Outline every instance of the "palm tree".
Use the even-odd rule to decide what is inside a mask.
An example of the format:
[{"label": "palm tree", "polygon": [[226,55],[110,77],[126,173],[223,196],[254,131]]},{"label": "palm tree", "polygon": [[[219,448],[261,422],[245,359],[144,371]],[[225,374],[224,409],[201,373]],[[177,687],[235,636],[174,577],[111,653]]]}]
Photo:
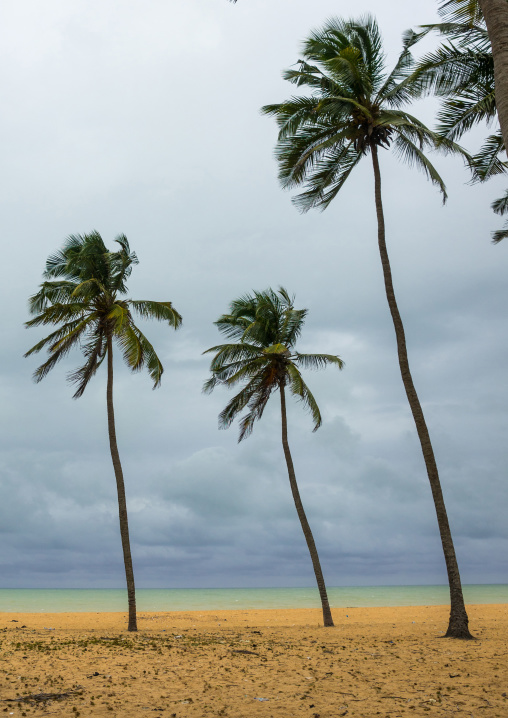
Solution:
[{"label": "palm tree", "polygon": [[[497,121],[493,55],[490,41],[482,14],[477,3],[468,6],[468,12],[447,2],[440,10],[444,22],[424,25],[416,37],[418,41],[432,31],[436,31],[448,41],[420,59],[411,77],[412,82],[420,95],[434,94],[443,98],[437,117],[438,121],[437,131],[439,135],[454,141],[459,139],[472,127],[484,122],[488,125]],[[488,136],[471,163],[472,183],[484,182],[494,176],[507,172],[508,163],[499,158],[506,151],[501,129]],[[491,208],[498,214],[506,214],[506,196],[492,203]],[[493,242],[497,243],[508,235],[508,227],[493,233]],[[415,39],[414,33],[410,31],[406,38]]]},{"label": "palm tree", "polygon": [[245,386],[229,402],[219,416],[219,428],[228,428],[239,413],[247,408],[248,412],[240,421],[239,442],[252,432],[255,421],[261,418],[269,398],[274,391],[280,391],[282,430],[282,443],[294,502],[311,557],[322,605],[324,626],[334,626],[323,575],[316,547],[300,496],[288,442],[285,389],[298,398],[312,415],[315,432],[322,423],[320,411],[312,394],[302,378],[299,367],[314,369],[324,368],[330,363],[342,369],[343,363],[339,356],[324,354],[301,354],[293,348],[302,330],[307,311],[294,309],[294,298],[290,297],[283,287],[276,292],[270,290],[246,295],[232,302],[229,314],[222,315],[215,323],[220,332],[236,342],[213,346],[204,353],[215,352],[210,368],[212,375],[204,386],[204,392],[209,393],[219,384],[231,387],[243,382]]},{"label": "palm tree", "polygon": [[137,631],[135,588],[129,536],[125,489],[116,436],[113,400],[113,340],[122,352],[124,361],[132,371],[140,371],[145,365],[156,389],[160,384],[163,367],[152,345],[134,323],[131,310],[135,310],[141,317],[165,321],[176,330],[181,324],[181,317],[170,302],[162,302],[124,299],[127,289],[125,283],[138,259],[135,253],[131,252],[125,235],[118,236],[115,240],[121,248],[115,252],[108,251],[98,231],[89,234],[68,236],[62,249],[49,257],[46,263],[45,280],[37,293],[30,298],[29,309],[34,318],[25,323],[27,327],[57,325],[57,329],[40,341],[26,353],[25,358],[46,348],[50,356],[34,373],[35,382],[41,381],[59,361],[74,348],[81,348],[85,363],[67,376],[76,387],[74,398],[80,397],[104,360],[107,359],[107,411],[110,448],[117,485],[120,527],[127,585],[129,614],[128,631]]},{"label": "palm tree", "polygon": [[413,64],[410,52],[411,39],[407,40],[393,70],[385,74],[381,37],[375,20],[369,16],[359,21],[332,19],[307,39],[303,48],[304,59],[298,61],[298,67],[285,72],[283,77],[299,87],[306,86],[311,89],[312,95],[294,97],[283,103],[264,106],[262,112],[276,117],[280,129],[276,151],[280,169],[279,178],[286,189],[306,183],[307,189],[292,200],[300,210],[307,211],[314,207],[326,208],[336,196],[358,163],[370,152],[373,165],[379,248],[388,303],[394,326],[401,374],[421,445],[435,505],[450,587],[451,611],[447,636],[470,638],[459,572],[436,463],[428,430],[410,372],[403,324],[396,302],[386,242],[378,152],[380,148],[393,147],[400,158],[421,169],[447,199],[443,180],[423,152],[427,147],[466,154],[450,140],[441,139],[416,118],[402,109],[412,96],[412,87],[408,80]]}]

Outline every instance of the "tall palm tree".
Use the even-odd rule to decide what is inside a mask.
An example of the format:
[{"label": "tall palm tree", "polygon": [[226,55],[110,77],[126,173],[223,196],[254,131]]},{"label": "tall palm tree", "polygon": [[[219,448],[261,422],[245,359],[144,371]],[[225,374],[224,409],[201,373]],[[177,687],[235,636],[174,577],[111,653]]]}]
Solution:
[{"label": "tall palm tree", "polygon": [[301,375],[300,367],[314,369],[323,368],[330,364],[343,368],[343,362],[338,356],[325,354],[301,354],[293,348],[301,333],[307,311],[293,309],[294,298],[290,297],[283,287],[276,292],[270,290],[246,295],[232,302],[229,314],[222,315],[215,323],[221,333],[236,342],[213,346],[204,353],[215,352],[210,368],[212,375],[204,386],[204,392],[209,393],[219,384],[231,387],[241,383],[245,383],[240,392],[231,399],[219,416],[219,428],[228,428],[239,413],[247,408],[248,412],[240,421],[239,442],[252,432],[255,421],[261,418],[271,394],[278,390],[280,394],[282,430],[282,443],[294,502],[311,557],[322,605],[324,626],[334,626],[323,575],[314,539],[301,500],[288,441],[285,390],[297,397],[310,412],[314,423],[314,432],[322,423],[319,407]]},{"label": "tall palm tree", "polygon": [[279,177],[285,189],[305,184],[307,189],[292,200],[300,210],[306,211],[314,207],[326,208],[336,196],[358,163],[370,153],[373,165],[379,248],[388,303],[394,325],[401,375],[420,441],[435,505],[450,587],[451,610],[447,636],[471,638],[456,557],[431,440],[410,371],[403,324],[396,301],[386,243],[378,149],[392,146],[399,157],[422,170],[447,199],[443,180],[424,153],[427,147],[466,154],[450,140],[441,139],[402,107],[412,98],[412,87],[408,80],[413,64],[410,52],[411,40],[407,40],[393,70],[385,73],[381,37],[375,20],[369,16],[359,21],[332,19],[307,39],[303,47],[304,60],[299,60],[297,69],[286,70],[283,77],[296,85],[310,88],[312,95],[294,97],[283,103],[264,106],[262,112],[276,117],[280,129],[276,151],[280,169]]},{"label": "tall palm tree", "polygon": [[125,363],[133,371],[140,371],[145,365],[156,389],[160,384],[163,367],[153,347],[134,322],[131,311],[136,311],[141,317],[165,321],[176,330],[181,324],[181,317],[170,302],[123,299],[127,291],[126,281],[138,260],[136,254],[130,251],[128,240],[123,234],[115,239],[121,249],[113,253],[107,249],[100,234],[95,231],[89,234],[69,236],[62,249],[49,257],[46,263],[45,279],[38,292],[30,298],[29,309],[34,318],[25,323],[27,327],[57,325],[57,329],[40,341],[26,353],[25,358],[46,348],[50,356],[34,373],[35,382],[41,381],[57,363],[74,348],[81,348],[85,363],[67,376],[76,387],[74,398],[80,397],[104,360],[107,359],[107,411],[110,448],[117,486],[120,528],[127,585],[129,614],[128,631],[137,631],[135,587],[129,536],[127,510],[124,481],[116,437],[113,400],[113,341],[121,349]]}]

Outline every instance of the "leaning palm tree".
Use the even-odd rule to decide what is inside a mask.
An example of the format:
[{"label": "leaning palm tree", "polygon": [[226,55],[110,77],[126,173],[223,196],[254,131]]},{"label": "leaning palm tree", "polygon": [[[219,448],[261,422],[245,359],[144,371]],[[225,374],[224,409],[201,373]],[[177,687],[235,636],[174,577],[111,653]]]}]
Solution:
[{"label": "leaning palm tree", "polygon": [[219,384],[231,387],[243,382],[245,386],[229,402],[219,416],[219,427],[228,428],[239,413],[247,408],[248,412],[240,421],[239,442],[252,432],[255,421],[261,418],[271,394],[278,390],[280,394],[282,429],[282,443],[294,502],[310,554],[321,600],[324,626],[334,626],[323,575],[314,539],[301,500],[288,441],[285,390],[297,397],[310,412],[314,423],[314,432],[322,423],[319,407],[301,375],[300,368],[319,369],[331,364],[341,369],[344,363],[338,356],[326,354],[301,354],[293,348],[301,333],[307,310],[294,310],[294,300],[283,287],[277,292],[269,290],[244,296],[230,303],[230,314],[222,315],[215,323],[220,332],[236,342],[213,346],[204,353],[216,352],[210,367],[212,374],[204,386],[204,392],[210,392]]},{"label": "leaning palm tree", "polygon": [[369,16],[359,21],[330,19],[322,29],[313,33],[303,45],[304,59],[298,62],[298,67],[285,72],[284,77],[295,85],[309,87],[312,95],[294,97],[283,103],[264,106],[262,112],[276,117],[280,129],[276,151],[280,169],[279,177],[285,189],[305,184],[308,188],[292,200],[300,210],[307,211],[315,206],[325,209],[337,195],[358,163],[370,153],[373,165],[379,248],[387,298],[395,330],[401,375],[420,441],[435,505],[450,587],[451,611],[447,636],[470,638],[458,566],[430,436],[410,372],[403,325],[395,297],[386,243],[378,150],[392,146],[399,157],[422,170],[447,199],[443,180],[424,153],[427,148],[466,153],[451,141],[439,137],[403,108],[413,95],[409,78],[413,64],[410,52],[411,39],[407,39],[393,71],[385,73],[381,37],[375,20]]},{"label": "leaning palm tree", "polygon": [[43,282],[38,292],[30,298],[29,309],[34,318],[25,323],[27,327],[57,325],[57,329],[40,341],[27,352],[25,358],[46,348],[50,357],[34,373],[35,382],[41,381],[59,361],[74,348],[81,348],[85,363],[67,376],[76,387],[74,398],[80,397],[104,360],[107,359],[107,410],[109,439],[118,495],[120,529],[125,567],[129,610],[128,631],[137,631],[135,587],[129,536],[125,489],[116,436],[113,400],[113,341],[121,349],[125,363],[133,371],[140,371],[145,365],[156,389],[160,384],[163,367],[153,347],[134,322],[131,311],[136,311],[141,317],[165,321],[176,330],[181,324],[181,317],[170,302],[164,302],[124,299],[127,290],[126,281],[138,260],[135,253],[131,252],[126,236],[120,235],[115,240],[121,248],[115,252],[109,252],[99,233],[95,231],[89,234],[69,236],[62,249],[48,258]]}]

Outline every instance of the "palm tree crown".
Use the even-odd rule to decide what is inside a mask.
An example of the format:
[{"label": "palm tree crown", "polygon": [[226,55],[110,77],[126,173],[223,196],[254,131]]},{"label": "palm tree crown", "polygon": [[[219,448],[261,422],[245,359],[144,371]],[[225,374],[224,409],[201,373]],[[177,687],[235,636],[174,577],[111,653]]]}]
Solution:
[{"label": "palm tree crown", "polygon": [[462,153],[467,159],[467,154],[450,140],[440,138],[419,120],[402,109],[413,97],[414,89],[410,80],[413,63],[410,48],[417,37],[416,33],[406,38],[403,49],[392,71],[386,74],[381,36],[375,19],[368,16],[358,21],[330,19],[322,29],[312,33],[303,46],[303,59],[299,60],[297,69],[286,70],[282,76],[294,85],[309,87],[312,95],[294,97],[282,103],[263,106],[262,113],[276,116],[279,127],[276,155],[279,162],[279,176],[284,187],[289,188],[305,183],[308,189],[294,198],[295,203],[303,212],[315,207],[326,208],[340,190],[357,164],[372,147],[393,147],[400,158],[421,169],[440,190],[445,201],[446,192],[443,180],[423,151],[429,148]]},{"label": "palm tree crown", "polygon": [[213,376],[204,384],[204,392],[211,392],[218,383],[230,387],[245,381],[245,386],[227,405],[219,416],[219,427],[225,428],[229,427],[238,414],[247,408],[247,414],[241,419],[239,442],[252,432],[255,420],[261,418],[271,392],[286,386],[303,404],[310,412],[314,423],[314,432],[321,424],[321,414],[315,399],[301,376],[300,367],[316,369],[332,364],[341,369],[344,363],[338,356],[326,354],[303,354],[295,351],[294,346],[301,333],[307,309],[296,310],[293,305],[294,300],[283,287],[276,292],[271,289],[244,296],[230,303],[230,314],[222,315],[215,323],[221,333],[237,342],[219,345],[208,349],[205,353],[215,352],[210,368]]},{"label": "palm tree crown", "polygon": [[25,356],[47,349],[50,356],[34,373],[34,378],[38,383],[73,348],[81,346],[86,362],[69,375],[69,380],[77,386],[74,398],[81,396],[107,354],[108,337],[112,337],[121,349],[125,363],[135,372],[146,366],[156,388],[160,384],[163,367],[152,345],[134,323],[131,310],[135,311],[142,317],[166,321],[175,329],[180,326],[182,319],[170,302],[140,301],[122,298],[127,292],[126,281],[138,260],[136,254],[130,250],[127,238],[122,234],[115,239],[120,249],[113,253],[107,249],[99,233],[95,231],[89,234],[69,236],[62,249],[48,258],[44,275],[46,280],[29,300],[29,311],[36,316],[26,323],[27,327],[46,325],[59,325],[57,329],[30,349]]}]

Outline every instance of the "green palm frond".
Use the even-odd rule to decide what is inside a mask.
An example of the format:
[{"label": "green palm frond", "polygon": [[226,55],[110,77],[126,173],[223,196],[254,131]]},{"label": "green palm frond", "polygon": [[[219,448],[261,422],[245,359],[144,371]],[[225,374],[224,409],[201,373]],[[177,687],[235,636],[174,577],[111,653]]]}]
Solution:
[{"label": "green palm frond", "polygon": [[500,243],[502,239],[506,239],[508,236],[508,224],[507,224],[502,228],[504,229],[499,229],[494,232],[492,232],[492,244],[498,244]]},{"label": "green palm frond", "polygon": [[72,303],[67,304],[59,303],[48,307],[40,314],[25,323],[25,327],[32,327],[51,324],[57,324],[60,322],[67,322],[70,320],[81,318],[84,316],[85,312],[83,305],[73,301]]},{"label": "green palm frond", "polygon": [[142,344],[138,336],[130,324],[128,323],[123,327],[122,331],[117,334],[116,341],[121,350],[125,364],[133,371],[137,371],[143,369],[145,358]]},{"label": "green palm frond", "polygon": [[24,354],[25,358],[40,351],[44,348],[49,347],[58,343],[63,338],[74,331],[82,322],[81,318],[71,322],[67,322],[36,344]]},{"label": "green palm frond", "polygon": [[[502,216],[503,215],[508,214],[508,191],[506,191],[504,195],[500,198],[494,201],[491,205],[491,207],[495,213]],[[508,223],[505,223],[504,228],[496,231],[492,233],[492,241],[495,245],[504,239],[508,238]]]},{"label": "green palm frond", "polygon": [[271,394],[277,388],[272,380],[273,370],[271,367],[267,367],[260,378],[257,390],[253,392],[248,404],[249,411],[240,421],[240,428],[238,440],[239,442],[246,438],[252,433],[255,421],[261,419]]},{"label": "green palm frond", "polygon": [[112,327],[112,331],[118,338],[132,323],[132,319],[126,302],[117,301],[109,307],[106,315],[105,316],[105,321]]},{"label": "green palm frond", "polygon": [[90,380],[96,373],[103,361],[106,355],[106,341],[103,334],[99,334],[98,336],[94,337],[82,347],[85,356],[87,360],[83,366],[68,374],[68,380],[78,386],[73,396],[74,399],[80,398],[83,394]]},{"label": "green palm frond", "polygon": [[125,282],[132,272],[132,266],[139,263],[136,253],[130,251],[130,247],[126,236],[122,234],[116,237],[115,242],[121,246],[120,252],[109,253],[108,258],[111,288],[115,292],[126,293],[127,289]]},{"label": "green palm frond", "polygon": [[212,371],[219,371],[226,363],[249,360],[259,356],[262,350],[256,345],[249,344],[248,342],[240,342],[242,343],[217,345],[204,351],[203,354],[216,352],[216,356],[212,360],[211,367]]},{"label": "green palm frond", "polygon": [[97,297],[97,296],[107,294],[108,290],[100,280],[94,277],[93,277],[79,283],[74,290],[73,297],[77,298],[81,298],[85,301],[91,301]]},{"label": "green palm frond", "polygon": [[87,322],[81,322],[81,324],[74,328],[53,344],[50,348],[50,358],[36,369],[33,376],[35,382],[39,383],[59,361],[65,357],[72,349],[80,344],[80,341],[87,328]]},{"label": "green palm frond", "polygon": [[491,207],[496,214],[501,215],[508,214],[508,190],[501,198],[494,201],[491,205]]},{"label": "green palm frond", "polygon": [[342,128],[339,133],[327,127],[324,131],[320,124],[319,126],[303,130],[293,137],[278,143],[276,149],[276,157],[279,163],[279,179],[283,188],[288,189],[299,185],[308,180],[312,173],[319,171],[322,161],[333,160],[333,165],[341,164],[351,151],[357,153],[353,146],[352,130],[349,126]]},{"label": "green palm frond", "polygon": [[38,292],[29,299],[29,312],[32,314],[37,314],[42,312],[47,308],[48,304],[56,304],[69,302],[72,294],[77,285],[74,281],[57,281],[55,282],[44,282]]},{"label": "green palm frond", "polygon": [[244,380],[249,380],[258,376],[260,372],[267,368],[270,364],[264,356],[246,363],[238,362],[223,367],[220,371],[216,372],[216,376],[221,382],[229,387],[234,385]]},{"label": "green palm frond", "polygon": [[503,240],[504,239],[508,238],[508,225],[507,223],[503,229],[492,232],[492,242],[493,244],[497,244]]},{"label": "green palm frond", "polygon": [[172,328],[176,329],[182,325],[182,317],[174,308],[171,302],[163,302],[136,300],[130,300],[129,303],[136,311],[141,316],[146,319],[155,319],[161,321],[167,321]]},{"label": "green palm frond", "polygon": [[483,16],[481,10],[478,0],[446,0],[439,3],[438,13],[446,19],[453,21],[468,23],[472,25],[483,20]]},{"label": "green palm frond", "polygon": [[384,103],[393,108],[401,107],[412,100],[414,96],[414,90],[411,83],[408,78],[411,70],[414,64],[413,58],[409,48],[414,42],[414,38],[411,36],[411,42],[407,41],[394,67],[385,79],[383,84],[379,90],[375,99],[379,104]]},{"label": "green palm frond", "polygon": [[[302,330],[307,311],[306,309],[298,310],[292,309],[286,311],[284,314],[284,319],[281,327],[280,338],[283,343],[288,346],[293,346],[300,335]],[[293,302],[295,300],[287,297],[288,304]],[[282,287],[279,291],[284,291]]]},{"label": "green palm frond", "polygon": [[297,352],[295,354],[295,359],[303,368],[316,370],[325,368],[329,365],[334,365],[341,369],[344,367],[344,362],[339,356],[327,354],[304,354]]},{"label": "green palm frond", "polygon": [[69,265],[69,258],[82,250],[85,239],[80,235],[70,235],[67,239],[63,248],[47,258],[45,274],[43,275],[47,278],[65,276],[69,279],[79,279],[79,274],[70,270]]},{"label": "green palm frond", "polygon": [[430,161],[424,154],[410,139],[399,132],[393,144],[395,152],[410,166],[415,166],[424,173],[431,182],[439,188],[442,196],[443,204],[446,202],[447,196],[446,188],[440,175]]},{"label": "green palm frond", "polygon": [[316,164],[315,171],[309,172],[307,184],[309,189],[295,196],[292,200],[293,204],[302,212],[306,212],[315,207],[325,210],[342,188],[355,168],[362,158],[362,152],[355,150],[352,142],[345,146],[332,147]]},{"label": "green palm frond", "polygon": [[[161,382],[162,375],[164,371],[163,366],[152,345],[140,330],[136,326],[131,325],[132,330],[134,331],[141,345],[143,353],[144,363],[153,382],[153,389],[157,388]],[[135,367],[130,367],[135,371]]]},{"label": "green palm frond", "polygon": [[304,381],[298,369],[295,365],[291,365],[288,369],[290,391],[293,395],[298,396],[304,406],[310,413],[314,424],[313,431],[315,431],[322,425],[322,420],[319,408],[314,397]]},{"label": "green palm frond", "polygon": [[[213,370],[213,375],[219,382],[228,386],[232,386],[242,380],[254,377],[256,375],[269,364],[269,359],[263,356],[250,360],[241,360],[221,365]],[[206,389],[203,390],[208,393]]]},{"label": "green palm frond", "polygon": [[488,136],[479,151],[473,158],[473,174],[472,183],[485,181],[496,175],[507,173],[508,167],[508,162],[504,161],[500,159],[500,154],[505,152],[504,141],[500,130],[496,134]]},{"label": "green palm frond", "polygon": [[250,402],[257,392],[261,391],[262,386],[262,377],[256,376],[250,380],[242,390],[231,399],[223,410],[219,413],[219,428],[224,429],[229,427],[233,422],[237,416]]},{"label": "green palm frond", "polygon": [[477,124],[484,121],[490,123],[495,114],[494,91],[489,94],[471,92],[468,90],[460,93],[460,97],[450,97],[443,102],[437,116],[438,122],[437,132],[441,135],[452,140],[458,139]]}]

